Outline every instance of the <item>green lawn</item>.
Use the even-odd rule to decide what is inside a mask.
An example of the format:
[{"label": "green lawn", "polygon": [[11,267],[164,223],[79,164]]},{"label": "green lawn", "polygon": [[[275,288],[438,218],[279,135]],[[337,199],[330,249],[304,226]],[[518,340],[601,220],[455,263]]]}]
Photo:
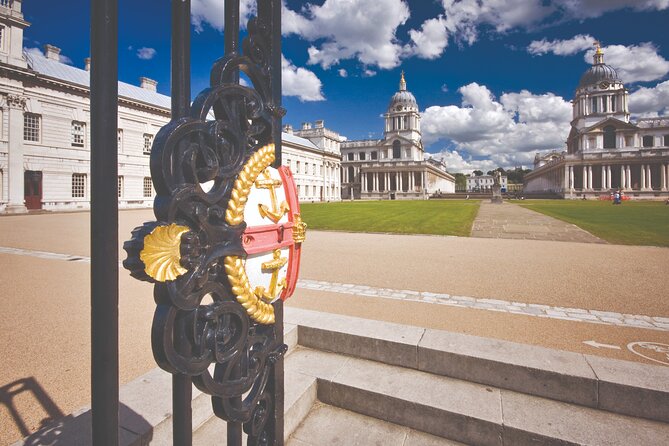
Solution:
[{"label": "green lawn", "polygon": [[669,207],[662,202],[627,201],[620,205],[614,205],[609,201],[551,200],[530,200],[526,201],[513,201],[524,207],[574,224],[587,231],[611,243],[635,245],[648,245],[669,247]]},{"label": "green lawn", "polygon": [[300,205],[302,217],[310,229],[340,230],[358,232],[382,232],[416,234],[425,234],[469,236],[480,204],[478,200],[429,200],[427,201],[367,201],[324,203],[304,203]]}]

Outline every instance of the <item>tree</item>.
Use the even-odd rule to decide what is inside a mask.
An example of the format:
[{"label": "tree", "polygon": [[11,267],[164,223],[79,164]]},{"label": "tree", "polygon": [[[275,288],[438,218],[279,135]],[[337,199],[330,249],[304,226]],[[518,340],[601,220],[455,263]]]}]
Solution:
[{"label": "tree", "polygon": [[460,173],[456,173],[454,174],[455,180],[455,184],[456,190],[465,190],[466,188],[467,178],[464,174]]},{"label": "tree", "polygon": [[475,176],[482,176],[483,174],[484,173],[480,170],[474,170],[473,173]]}]

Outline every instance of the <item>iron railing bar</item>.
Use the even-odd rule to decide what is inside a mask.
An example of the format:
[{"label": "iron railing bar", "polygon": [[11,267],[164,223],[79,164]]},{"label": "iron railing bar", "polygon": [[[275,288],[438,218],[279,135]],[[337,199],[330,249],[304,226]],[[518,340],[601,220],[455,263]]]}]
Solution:
[{"label": "iron railing bar", "polygon": [[[171,109],[172,121],[189,115],[190,105],[190,20],[191,0],[172,0],[172,32],[171,55]],[[172,377],[173,431],[173,445],[178,446],[192,446],[192,379],[189,375],[174,373]],[[177,348],[188,348],[188,341],[178,337],[175,341]],[[181,329],[177,333],[184,333]]]},{"label": "iron railing bar", "polygon": [[[280,110],[282,103],[282,82],[281,69],[282,51],[281,42],[282,38],[281,33],[281,0],[258,0],[258,18],[270,27],[270,78],[271,104],[275,110]],[[274,116],[273,123],[272,133],[275,146],[275,160],[272,167],[279,168],[282,164],[282,157],[281,134],[282,128],[280,116]]]},{"label": "iron railing bar", "polygon": [[118,327],[118,207],[117,186],[118,166],[117,143],[118,91],[118,0],[91,0],[91,166],[91,381],[92,429],[93,444],[97,446],[117,446],[119,441],[119,366]]}]

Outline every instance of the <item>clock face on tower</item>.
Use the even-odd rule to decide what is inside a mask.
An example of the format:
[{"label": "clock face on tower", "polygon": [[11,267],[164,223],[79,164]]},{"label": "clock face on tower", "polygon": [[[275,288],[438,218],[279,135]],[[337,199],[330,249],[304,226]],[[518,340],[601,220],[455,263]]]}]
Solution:
[{"label": "clock face on tower", "polygon": [[601,82],[599,85],[600,89],[607,89],[609,87],[609,83],[607,82]]}]

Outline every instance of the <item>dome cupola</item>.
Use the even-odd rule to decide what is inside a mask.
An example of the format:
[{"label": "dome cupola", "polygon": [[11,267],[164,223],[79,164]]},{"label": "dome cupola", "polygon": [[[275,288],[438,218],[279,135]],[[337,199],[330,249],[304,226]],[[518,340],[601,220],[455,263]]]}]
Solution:
[{"label": "dome cupola", "polygon": [[388,107],[388,113],[404,111],[418,111],[418,106],[416,100],[413,94],[406,89],[406,82],[404,76],[404,72],[402,71],[401,77],[399,85],[399,90],[392,97]]},{"label": "dome cupola", "polygon": [[578,88],[582,88],[590,86],[595,86],[604,83],[609,84],[621,82],[615,69],[612,67],[604,63],[603,53],[599,42],[595,42],[596,50],[593,59],[593,64],[582,76],[579,83]]}]

